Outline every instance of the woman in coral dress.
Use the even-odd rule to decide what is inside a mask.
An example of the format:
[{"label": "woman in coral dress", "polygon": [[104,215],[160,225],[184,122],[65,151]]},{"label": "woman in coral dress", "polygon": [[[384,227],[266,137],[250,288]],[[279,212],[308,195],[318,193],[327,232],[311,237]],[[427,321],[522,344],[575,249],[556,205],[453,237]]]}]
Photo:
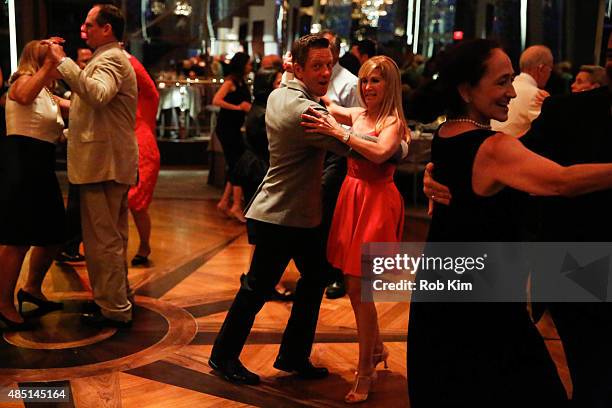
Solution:
[{"label": "woman in coral dress", "polygon": [[153,81],[141,63],[134,57],[128,54],[129,60],[135,70],[138,90],[138,102],[136,116],[136,126],[135,131],[139,149],[138,181],[136,185],[131,187],[128,194],[128,206],[132,214],[138,233],[140,241],[138,250],[131,262],[133,266],[149,264],[148,257],[151,251],[150,244],[151,220],[147,209],[151,203],[160,168],[160,155],[155,135],[156,123],[156,116],[159,100],[159,94]]},{"label": "woman in coral dress", "polygon": [[348,292],[356,319],[359,342],[359,358],[358,371],[352,388],[345,398],[347,404],[366,400],[370,389],[376,377],[375,365],[387,360],[388,352],[380,339],[376,307],[373,302],[361,302],[361,244],[368,242],[397,242],[401,240],[404,216],[403,200],[393,181],[395,165],[386,162],[397,150],[402,140],[409,140],[409,131],[405,121],[401,101],[400,73],[396,64],[387,56],[377,56],[365,62],[359,72],[358,92],[364,108],[342,108],[333,104],[328,107],[330,112],[339,123],[352,127],[352,132],[378,137],[377,143],[353,137],[329,116],[322,116],[313,111],[304,116],[304,126],[309,127],[307,131],[327,134],[345,142],[364,158],[349,158],[347,175],[341,189],[335,210],[329,235],[327,254],[329,262],[344,273]]}]

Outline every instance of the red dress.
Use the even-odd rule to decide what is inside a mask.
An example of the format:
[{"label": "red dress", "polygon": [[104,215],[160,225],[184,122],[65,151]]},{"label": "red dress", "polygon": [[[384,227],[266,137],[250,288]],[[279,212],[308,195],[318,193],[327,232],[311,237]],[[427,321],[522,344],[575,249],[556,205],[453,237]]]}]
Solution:
[{"label": "red dress", "polygon": [[330,230],[327,248],[327,258],[333,266],[352,276],[361,276],[361,244],[368,242],[399,242],[402,236],[404,216],[404,207],[403,200],[393,181],[393,176],[396,166],[388,163],[377,164],[364,159],[357,159],[349,158],[347,165],[347,175],[341,187]]},{"label": "red dress", "polygon": [[159,94],[155,84],[141,63],[131,55],[129,60],[135,70],[138,90],[138,100],[136,116],[136,125],[135,132],[139,150],[138,183],[130,188],[128,195],[128,205],[131,210],[141,211],[147,209],[151,202],[160,167],[160,155],[155,136],[156,122],[156,116],[159,100]]}]

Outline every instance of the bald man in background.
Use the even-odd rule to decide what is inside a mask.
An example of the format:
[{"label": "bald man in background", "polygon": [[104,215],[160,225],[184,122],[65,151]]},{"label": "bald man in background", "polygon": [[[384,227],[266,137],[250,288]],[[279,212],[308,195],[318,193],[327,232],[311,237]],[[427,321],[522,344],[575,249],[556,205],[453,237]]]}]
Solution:
[{"label": "bald man in background", "polygon": [[273,54],[269,54],[269,55],[264,56],[261,61],[261,69],[265,69],[268,70],[272,69],[281,71],[283,66],[283,61],[281,57],[278,55]]},{"label": "bald man in background", "polygon": [[83,70],[87,64],[92,58],[93,57],[93,53],[91,49],[87,48],[78,48],[77,51],[77,57],[76,61],[75,61],[81,70]]},{"label": "bald man in background", "polygon": [[550,95],[543,90],[550,77],[553,67],[553,56],[551,50],[547,47],[540,45],[536,45],[527,48],[521,55],[519,64],[521,73],[515,77],[513,84],[516,94],[516,98],[512,99],[508,106],[508,118],[505,122],[491,121],[491,126],[493,130],[505,133],[517,137],[521,136],[527,132],[531,126],[531,122],[539,116],[542,104],[542,100]]}]

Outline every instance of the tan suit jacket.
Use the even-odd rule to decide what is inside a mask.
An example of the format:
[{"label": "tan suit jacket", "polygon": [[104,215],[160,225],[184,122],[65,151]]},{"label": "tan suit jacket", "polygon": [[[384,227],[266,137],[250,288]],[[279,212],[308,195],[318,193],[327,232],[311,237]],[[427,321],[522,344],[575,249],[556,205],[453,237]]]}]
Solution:
[{"label": "tan suit jacket", "polygon": [[138,149],[135,133],[135,118],[137,103],[137,89],[135,73],[130,63],[117,42],[111,42],[96,49],[89,64],[82,70],[70,58],[66,58],[57,68],[73,92],[69,117],[68,152],[68,176],[71,183],[76,184],[96,183],[106,181],[115,181],[122,184],[135,184],[138,164]]},{"label": "tan suit jacket", "polygon": [[318,226],[321,221],[321,179],[324,157],[327,150],[342,155],[347,155],[350,149],[343,143],[329,136],[305,132],[305,128],[300,126],[301,115],[311,106],[318,110],[326,112],[325,108],[318,104],[300,81],[292,80],[284,87],[274,90],[268,99],[266,111],[266,126],[268,137],[270,156],[270,167],[263,181],[246,211],[247,218],[284,226],[310,228]]}]

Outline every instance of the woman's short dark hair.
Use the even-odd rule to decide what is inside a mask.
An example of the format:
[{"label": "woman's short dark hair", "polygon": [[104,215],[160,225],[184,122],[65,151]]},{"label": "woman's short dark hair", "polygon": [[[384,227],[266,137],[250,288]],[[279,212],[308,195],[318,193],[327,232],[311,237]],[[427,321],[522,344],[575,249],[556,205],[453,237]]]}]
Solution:
[{"label": "woman's short dark hair", "polygon": [[244,76],[245,72],[245,68],[249,62],[250,58],[248,54],[241,52],[237,52],[230,61],[227,74],[233,76],[238,80],[242,80]]},{"label": "woman's short dark hair", "polygon": [[265,105],[268,97],[274,89],[273,84],[281,70],[275,69],[260,69],[255,75],[253,84],[253,88],[254,102]]},{"label": "woman's short dark hair", "polygon": [[493,50],[501,47],[498,43],[492,40],[484,39],[474,39],[463,41],[453,45],[445,50],[438,60],[439,76],[437,82],[437,86],[441,96],[445,112],[448,116],[454,117],[466,114],[466,104],[459,93],[458,86],[462,84],[467,84],[474,87],[482,78],[486,72],[486,62],[490,57]]},{"label": "woman's short dark hair", "polygon": [[359,41],[355,44],[357,47],[360,54],[365,55],[363,54],[368,55],[369,58],[371,58],[376,55],[377,55],[377,50],[376,52],[377,47],[376,43],[372,40],[368,39],[364,39],[364,40]]}]

